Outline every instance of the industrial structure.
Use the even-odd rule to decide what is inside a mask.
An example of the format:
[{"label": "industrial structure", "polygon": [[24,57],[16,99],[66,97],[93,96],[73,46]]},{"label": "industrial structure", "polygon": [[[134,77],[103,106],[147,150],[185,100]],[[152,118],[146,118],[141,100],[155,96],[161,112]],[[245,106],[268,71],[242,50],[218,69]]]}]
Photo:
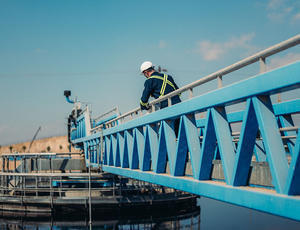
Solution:
[{"label": "industrial structure", "polygon": [[165,188],[160,186],[125,178],[98,170],[87,169],[84,159],[80,155],[80,153],[9,153],[0,155],[0,161],[2,164],[0,171],[0,211],[3,216],[22,216],[26,217],[30,216],[47,217],[51,216],[56,219],[63,214],[66,220],[69,214],[73,219],[76,215],[81,218],[84,217],[91,220],[97,217],[105,217],[120,216],[134,212],[152,213],[153,212],[173,210],[173,215],[180,214],[185,214],[199,210],[196,203],[196,196],[187,193]]},{"label": "industrial structure", "polygon": [[[299,132],[300,92],[300,61],[267,72],[266,58],[300,44],[300,34],[287,40],[200,79],[150,103],[151,111],[144,113],[138,108],[122,115],[115,109],[97,119],[93,119],[88,105],[70,99],[71,91],[65,91],[66,100],[75,105],[69,119],[69,137],[72,144],[84,152],[86,164],[95,168],[100,167],[103,171],[180,190],[234,204],[294,219],[300,220],[300,139]],[[239,79],[226,85],[223,84],[226,76],[254,63],[259,63],[260,69],[258,74],[243,80]],[[216,82],[217,89],[196,95],[197,88],[211,81]],[[182,103],[171,106],[171,97],[182,93]],[[169,107],[157,111],[155,104],[168,100]],[[181,119],[178,136],[174,132],[174,119]]]}]

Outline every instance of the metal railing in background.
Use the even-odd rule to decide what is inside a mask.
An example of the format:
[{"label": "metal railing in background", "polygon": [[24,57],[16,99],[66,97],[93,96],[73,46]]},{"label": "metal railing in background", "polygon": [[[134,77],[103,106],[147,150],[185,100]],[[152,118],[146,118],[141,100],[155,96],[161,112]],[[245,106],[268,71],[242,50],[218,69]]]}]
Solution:
[{"label": "metal railing in background", "polygon": [[[96,131],[105,128],[110,126],[106,126],[106,125],[109,121],[114,119],[120,116],[119,108],[118,107],[114,107],[114,108],[102,114],[93,120],[95,126],[91,128],[91,133],[95,133]],[[111,114],[113,114],[109,117],[107,117],[107,116]],[[113,122],[112,124],[114,124]],[[106,120],[105,118],[106,117]]]},{"label": "metal railing in background", "polygon": [[119,110],[118,107],[114,107],[114,108],[102,114],[94,119],[95,121],[96,122],[97,122],[101,119],[105,117],[110,114],[115,112],[115,113],[119,114]]},{"label": "metal railing in background", "polygon": [[50,173],[42,172],[38,173],[6,172],[0,172],[0,193],[3,199],[8,196],[11,197],[29,197],[44,198],[48,200],[55,198],[73,197],[65,194],[69,192],[78,192],[80,197],[84,198],[85,197],[90,199],[93,195],[90,193],[97,191],[98,192],[98,198],[106,198],[106,199],[119,197],[120,198],[127,194],[138,194],[147,191],[151,194],[162,194],[166,192],[170,195],[175,195],[176,193],[174,189],[170,189],[168,190],[158,185],[147,183],[143,183],[133,180],[125,185],[122,185],[122,180],[115,180],[110,182],[111,186],[103,187],[92,187],[88,186],[82,187],[66,187],[68,180],[74,183],[82,181],[86,184],[91,183],[97,183],[101,178],[103,179],[101,174],[97,173]]}]

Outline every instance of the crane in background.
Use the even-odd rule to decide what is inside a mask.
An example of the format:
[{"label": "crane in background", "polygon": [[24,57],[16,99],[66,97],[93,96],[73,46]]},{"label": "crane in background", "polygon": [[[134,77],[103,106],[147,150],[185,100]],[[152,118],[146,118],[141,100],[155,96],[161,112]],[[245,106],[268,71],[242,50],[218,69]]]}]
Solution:
[{"label": "crane in background", "polygon": [[37,136],[41,129],[41,126],[39,126],[36,132],[33,137],[32,141],[31,141],[29,146],[28,149],[28,153],[29,153],[33,143],[35,140]]}]

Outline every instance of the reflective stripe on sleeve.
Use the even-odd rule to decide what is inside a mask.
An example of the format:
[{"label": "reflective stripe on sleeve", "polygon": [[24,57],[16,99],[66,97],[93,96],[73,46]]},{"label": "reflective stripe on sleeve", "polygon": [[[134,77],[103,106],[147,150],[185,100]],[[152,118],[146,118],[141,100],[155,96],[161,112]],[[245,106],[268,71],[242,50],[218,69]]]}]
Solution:
[{"label": "reflective stripe on sleeve", "polygon": [[148,103],[147,102],[145,103],[141,100],[140,99],[140,104],[143,106],[147,106]]}]

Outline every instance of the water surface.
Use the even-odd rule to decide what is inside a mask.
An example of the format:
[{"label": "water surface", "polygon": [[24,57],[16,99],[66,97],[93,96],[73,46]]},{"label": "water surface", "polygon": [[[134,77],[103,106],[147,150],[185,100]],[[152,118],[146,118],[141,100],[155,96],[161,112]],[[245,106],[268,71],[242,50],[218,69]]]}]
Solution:
[{"label": "water surface", "polygon": [[[144,230],[149,229],[176,229],[180,230],[187,229],[199,229],[203,230],[210,229],[237,229],[246,230],[250,229],[267,230],[300,230],[300,222],[293,220],[268,214],[245,208],[205,198],[198,199],[199,209],[186,213],[179,213],[174,216],[166,213],[154,213],[149,216],[144,216],[140,213],[129,214],[125,217],[115,216],[108,217],[94,216],[93,221],[93,229],[139,229]],[[24,229],[40,229],[44,230],[51,229],[60,229],[64,230],[79,229],[89,229],[88,219],[72,219],[72,217],[64,218],[63,216],[58,219],[49,218],[19,217],[15,216],[14,218],[2,217],[0,220],[0,227],[4,230],[9,229],[13,230]]]}]

